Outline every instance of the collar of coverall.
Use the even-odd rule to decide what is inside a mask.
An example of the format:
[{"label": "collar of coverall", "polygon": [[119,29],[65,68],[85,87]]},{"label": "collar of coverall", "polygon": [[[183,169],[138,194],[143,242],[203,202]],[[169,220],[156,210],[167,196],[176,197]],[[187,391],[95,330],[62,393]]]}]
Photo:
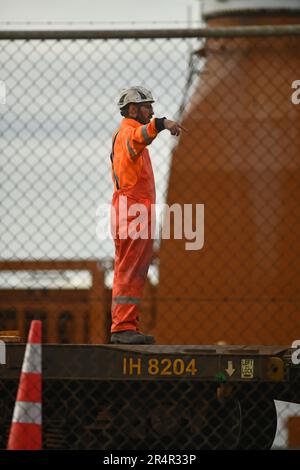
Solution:
[{"label": "collar of coverall", "polygon": [[129,125],[133,127],[138,127],[142,125],[140,122],[132,118],[123,118],[123,120],[121,122],[121,127],[124,127]]}]

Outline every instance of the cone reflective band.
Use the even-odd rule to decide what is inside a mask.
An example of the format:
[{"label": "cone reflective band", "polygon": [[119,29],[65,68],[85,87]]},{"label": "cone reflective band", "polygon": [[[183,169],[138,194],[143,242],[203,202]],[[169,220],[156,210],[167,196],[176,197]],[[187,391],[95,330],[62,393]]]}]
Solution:
[{"label": "cone reflective band", "polygon": [[42,370],[41,359],[41,321],[33,320],[31,325],[25,352],[17,395],[8,442],[7,450],[40,450],[42,446],[42,408],[41,385],[41,374]]}]

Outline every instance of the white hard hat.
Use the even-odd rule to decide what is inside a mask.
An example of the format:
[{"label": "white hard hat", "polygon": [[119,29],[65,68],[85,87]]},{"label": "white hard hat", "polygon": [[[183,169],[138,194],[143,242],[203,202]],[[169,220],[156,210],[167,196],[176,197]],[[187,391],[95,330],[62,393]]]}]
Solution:
[{"label": "white hard hat", "polygon": [[118,105],[120,109],[121,109],[130,103],[135,103],[137,104],[145,102],[149,102],[153,103],[154,99],[151,92],[143,87],[139,86],[135,86],[127,89],[123,89],[120,94],[120,97],[118,101]]}]

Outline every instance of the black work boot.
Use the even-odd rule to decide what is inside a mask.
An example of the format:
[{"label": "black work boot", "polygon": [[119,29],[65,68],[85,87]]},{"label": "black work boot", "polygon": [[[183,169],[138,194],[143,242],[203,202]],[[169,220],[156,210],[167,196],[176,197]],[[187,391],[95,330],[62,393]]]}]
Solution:
[{"label": "black work boot", "polygon": [[111,344],[154,344],[155,340],[154,336],[150,335],[146,335],[142,333],[132,330],[125,330],[127,331],[122,331],[114,333],[111,334],[111,341],[110,339]]}]

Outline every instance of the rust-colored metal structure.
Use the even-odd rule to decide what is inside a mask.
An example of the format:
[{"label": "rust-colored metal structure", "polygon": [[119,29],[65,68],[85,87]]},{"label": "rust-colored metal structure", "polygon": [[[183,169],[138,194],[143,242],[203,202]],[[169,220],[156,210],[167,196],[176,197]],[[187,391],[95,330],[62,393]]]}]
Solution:
[{"label": "rust-colored metal structure", "polygon": [[[300,242],[300,132],[299,128],[300,108],[291,103],[291,84],[297,77],[295,71],[300,69],[300,37],[247,37],[219,39],[208,39],[199,54],[206,58],[182,124],[190,131],[182,134],[179,144],[173,153],[167,198],[167,203],[194,204],[201,203],[205,205],[205,244],[201,251],[185,251],[185,240],[162,240],[160,252],[160,280],[157,293],[158,301],[157,321],[153,330],[160,344],[209,344],[221,342],[232,344],[289,344],[300,336]],[[276,25],[300,23],[300,12],[276,10],[260,11],[256,0],[254,11],[233,11],[210,13],[206,20],[210,26]],[[224,8],[231,2],[221,2]]]},{"label": "rust-colored metal structure", "polygon": [[26,339],[31,319],[43,319],[43,343],[84,343],[100,344],[108,342],[110,314],[110,297],[104,285],[104,274],[100,263],[95,261],[20,261],[10,262],[0,262],[0,271],[18,272],[23,271],[78,271],[82,270],[89,271],[92,279],[90,288],[86,289],[78,288],[60,289],[50,288],[44,289],[40,288],[34,289],[1,289],[0,294],[0,321],[2,330],[17,330],[22,339]]}]

